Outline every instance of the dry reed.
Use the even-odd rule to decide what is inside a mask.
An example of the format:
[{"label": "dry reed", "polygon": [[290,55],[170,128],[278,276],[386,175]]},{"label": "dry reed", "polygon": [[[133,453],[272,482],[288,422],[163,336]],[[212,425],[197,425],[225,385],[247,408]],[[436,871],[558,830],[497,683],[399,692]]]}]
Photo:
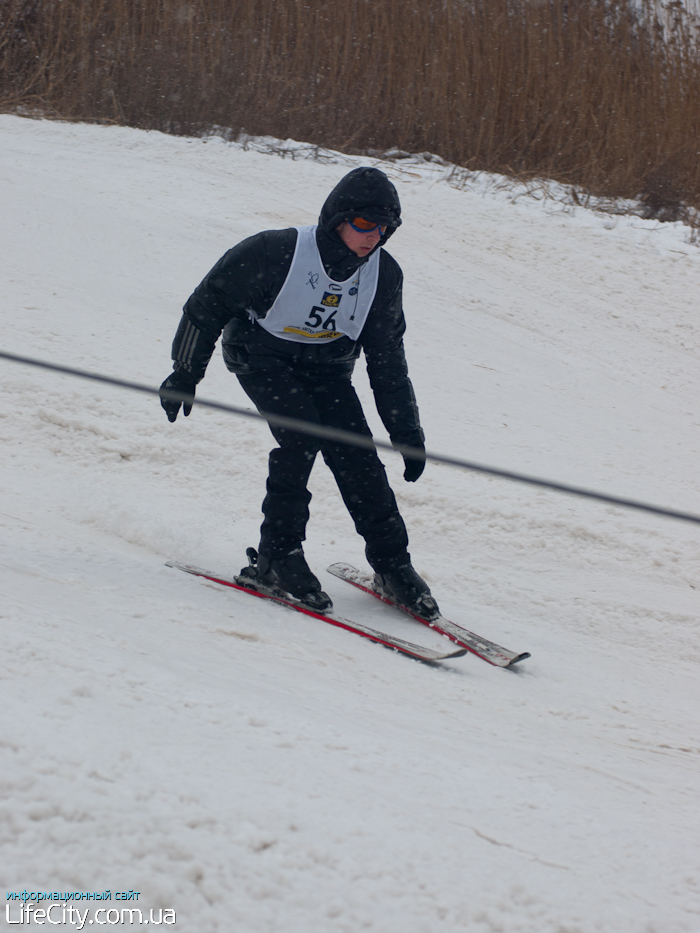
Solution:
[{"label": "dry reed", "polygon": [[413,152],[432,151],[459,165],[523,176],[545,176],[582,186],[599,195],[645,198],[650,216],[676,210],[683,201],[700,208],[700,58],[694,33],[679,12],[660,21],[645,0],[632,5],[608,0],[0,0],[0,108],[23,108],[71,119],[102,120],[182,134],[198,134],[215,124],[254,134],[288,137],[353,152],[396,147]]}]

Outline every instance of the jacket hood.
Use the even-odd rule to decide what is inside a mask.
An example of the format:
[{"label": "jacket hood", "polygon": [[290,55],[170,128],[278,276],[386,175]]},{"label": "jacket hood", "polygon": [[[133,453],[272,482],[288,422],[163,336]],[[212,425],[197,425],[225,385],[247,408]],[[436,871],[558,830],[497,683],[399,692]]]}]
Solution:
[{"label": "jacket hood", "polygon": [[358,167],[343,177],[330,194],[323,206],[319,219],[319,223],[326,233],[332,233],[343,220],[356,215],[360,215],[371,221],[388,226],[384,239],[388,238],[401,223],[401,207],[397,191],[385,173],[378,169],[367,167]]},{"label": "jacket hood", "polygon": [[368,256],[361,259],[348,249],[337,234],[337,227],[346,219],[359,215],[371,221],[388,226],[385,233],[381,238],[375,250],[384,245],[401,223],[401,207],[397,191],[385,173],[378,169],[369,167],[360,167],[345,175],[327,197],[320,214],[317,235],[317,240],[325,266],[331,275],[339,280],[351,274],[360,265],[367,261]]}]

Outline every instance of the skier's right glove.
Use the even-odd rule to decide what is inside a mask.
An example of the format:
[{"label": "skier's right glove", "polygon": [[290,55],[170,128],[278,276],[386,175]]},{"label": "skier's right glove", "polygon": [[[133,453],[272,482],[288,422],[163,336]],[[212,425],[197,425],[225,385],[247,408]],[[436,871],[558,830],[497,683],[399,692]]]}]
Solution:
[{"label": "skier's right glove", "polygon": [[424,444],[414,445],[419,451],[422,451],[422,456],[412,457],[411,458],[404,456],[405,470],[403,475],[406,482],[416,482],[423,472],[426,464],[425,449]]},{"label": "skier's right glove", "polygon": [[160,386],[159,394],[162,406],[165,411],[170,422],[175,422],[182,404],[184,417],[189,416],[194,401],[196,382],[192,375],[184,371],[174,371]]}]

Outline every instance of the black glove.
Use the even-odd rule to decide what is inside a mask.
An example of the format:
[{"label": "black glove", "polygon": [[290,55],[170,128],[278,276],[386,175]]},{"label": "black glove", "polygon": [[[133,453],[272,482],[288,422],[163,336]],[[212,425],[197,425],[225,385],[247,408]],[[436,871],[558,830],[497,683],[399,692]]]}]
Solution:
[{"label": "black glove", "polygon": [[416,482],[425,469],[426,460],[425,455],[425,447],[422,445],[412,445],[422,452],[422,457],[411,458],[404,456],[405,468],[403,476],[406,482]]},{"label": "black glove", "polygon": [[[191,412],[195,394],[196,381],[193,376],[185,371],[174,371],[160,386],[159,394],[162,406],[165,411],[170,422],[175,422],[181,406],[183,404],[183,414],[187,417]],[[169,395],[174,396],[169,399]]]}]

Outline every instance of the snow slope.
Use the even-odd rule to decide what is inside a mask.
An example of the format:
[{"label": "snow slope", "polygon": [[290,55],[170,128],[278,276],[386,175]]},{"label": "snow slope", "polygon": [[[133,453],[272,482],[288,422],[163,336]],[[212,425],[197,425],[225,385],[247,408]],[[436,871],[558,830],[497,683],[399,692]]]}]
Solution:
[{"label": "snow slope", "polygon": [[[243,565],[245,546],[256,543],[269,440],[266,427],[201,409],[171,425],[150,398],[0,361],[2,724],[0,743],[0,886],[7,891],[140,891],[139,907],[175,909],[178,930],[247,933],[447,933],[698,933],[700,929],[700,528],[435,466],[413,487],[402,482],[400,459],[384,457],[412,535],[412,555],[450,618],[532,658],[512,671],[498,671],[472,656],[429,668],[348,634],[165,568],[166,557],[230,572]],[[409,361],[430,449],[699,513],[700,252],[686,243],[682,228],[520,199],[483,181],[455,191],[435,166],[385,165],[402,198],[405,222],[390,246],[405,271]],[[227,247],[260,229],[314,222],[327,192],[357,160],[287,160],[231,145],[118,128],[59,124],[0,115],[0,224],[2,349],[156,385],[170,371],[169,350],[184,299]],[[428,644],[437,638],[321,571],[337,559],[364,565],[362,548],[322,462],[312,476],[314,498],[306,552],[341,613]],[[199,394],[240,405],[247,401],[216,353]],[[378,436],[384,436],[360,365],[356,379]]]}]

